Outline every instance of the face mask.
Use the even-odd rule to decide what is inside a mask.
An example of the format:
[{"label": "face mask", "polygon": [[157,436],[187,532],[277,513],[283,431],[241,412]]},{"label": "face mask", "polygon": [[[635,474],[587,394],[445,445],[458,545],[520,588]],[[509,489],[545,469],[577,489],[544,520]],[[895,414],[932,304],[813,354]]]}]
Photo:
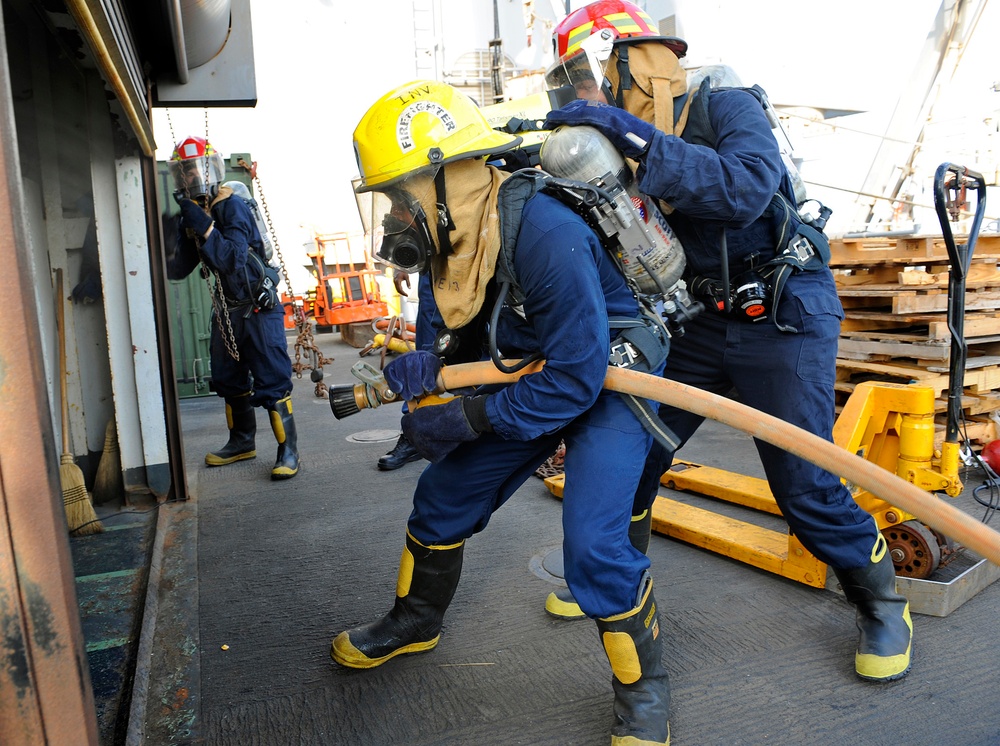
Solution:
[{"label": "face mask", "polygon": [[420,272],[426,270],[434,253],[434,248],[424,210],[416,199],[403,190],[396,189],[388,191],[385,196],[392,202],[382,221],[383,238],[375,254],[384,262],[396,268],[409,273]]}]

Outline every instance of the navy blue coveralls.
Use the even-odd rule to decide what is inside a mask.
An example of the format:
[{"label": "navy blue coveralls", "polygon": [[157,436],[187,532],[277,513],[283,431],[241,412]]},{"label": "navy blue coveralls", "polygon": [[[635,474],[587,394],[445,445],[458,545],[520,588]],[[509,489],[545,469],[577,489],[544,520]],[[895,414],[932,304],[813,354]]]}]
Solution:
[{"label": "navy blue coveralls", "polygon": [[546,361],[545,368],[493,393],[485,408],[495,432],[459,446],[440,462],[429,464],[419,479],[408,524],[409,533],[425,546],[457,543],[484,529],[493,514],[525,482],[565,438],[567,446],[563,508],[565,579],[584,612],[593,617],[605,617],[631,610],[649,560],[632,547],[627,535],[633,498],[651,438],[619,394],[603,390],[611,338],[608,316],[638,318],[638,305],[620,273],[581,218],[551,196],[539,193],[525,203],[514,259],[514,271],[525,295],[524,318],[504,307],[497,330],[498,348],[509,359],[539,350]]},{"label": "navy blue coveralls", "polygon": [[183,219],[180,223],[178,252],[168,263],[168,275],[172,280],[186,277],[202,261],[220,274],[233,334],[240,359],[236,361],[227,351],[220,327],[217,307],[213,312],[210,347],[213,385],[219,397],[231,398],[251,392],[251,405],[273,409],[275,403],[292,392],[291,367],[284,327],[284,312],[280,303],[270,311],[256,310],[251,302],[251,288],[261,279],[258,264],[248,261],[248,252],[263,244],[251,212],[242,199],[231,197],[216,201],[211,209],[215,227],[203,243],[200,256],[194,239],[188,236]]},{"label": "navy blue coveralls", "polygon": [[[667,218],[687,253],[689,274],[721,279],[720,230],[725,227],[731,279],[744,271],[746,258],[756,253],[761,264],[774,257],[783,215],[768,206],[779,186],[794,205],[790,183],[760,102],[746,91],[716,91],[710,98],[709,118],[717,136],[716,149],[691,144],[657,131],[638,174],[641,192],[663,199],[675,209]],[[777,321],[797,332],[780,331],[772,319],[754,323],[724,314],[706,301],[706,311],[685,326],[685,335],[672,339],[665,377],[723,396],[736,389],[739,401],[831,441],[835,410],[834,386],[838,340],[843,312],[829,268],[792,274],[778,303]],[[771,490],[793,533],[822,561],[841,570],[866,566],[878,532],[874,519],[858,506],[837,476],[769,444],[755,441]],[[639,514],[655,500],[660,477],[669,466],[674,455],[654,442],[636,495],[635,514]],[[659,415],[684,444],[705,418],[663,405]],[[798,224],[795,217],[789,231],[793,232]]]}]

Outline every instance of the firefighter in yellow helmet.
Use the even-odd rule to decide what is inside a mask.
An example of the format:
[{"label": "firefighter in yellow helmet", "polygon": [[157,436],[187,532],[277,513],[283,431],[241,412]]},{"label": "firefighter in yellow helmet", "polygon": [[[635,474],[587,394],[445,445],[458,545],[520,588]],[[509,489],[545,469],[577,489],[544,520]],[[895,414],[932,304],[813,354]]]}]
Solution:
[{"label": "firefighter in yellow helmet", "polygon": [[[585,613],[594,620],[615,675],[611,744],[668,744],[669,689],[648,558],[632,546],[627,536],[633,495],[651,438],[626,400],[602,387],[613,345],[617,351],[623,326],[646,328],[637,300],[614,260],[582,218],[561,201],[543,191],[532,191],[531,169],[509,175],[488,164],[487,158],[514,147],[520,138],[492,130],[472,100],[442,82],[416,81],[389,92],[370,108],[353,133],[362,182],[359,190],[374,193],[373,222],[385,236],[376,252],[383,260],[407,270],[429,269],[441,318],[476,360],[489,347],[499,365],[545,357],[545,367],[510,384],[459,394],[442,404],[421,406],[403,416],[403,433],[430,462],[419,479],[406,529],[394,604],[384,617],[336,635],[331,657],[342,666],[371,669],[399,655],[432,650],[440,640],[443,619],[459,581],[466,539],[479,532],[563,439],[568,446],[563,514],[566,579]],[[385,369],[386,382],[406,401],[434,392],[442,361],[430,352],[414,351],[394,359]],[[666,340],[658,337],[634,362],[653,373],[662,372]],[[503,262],[504,280],[495,276]]]}]

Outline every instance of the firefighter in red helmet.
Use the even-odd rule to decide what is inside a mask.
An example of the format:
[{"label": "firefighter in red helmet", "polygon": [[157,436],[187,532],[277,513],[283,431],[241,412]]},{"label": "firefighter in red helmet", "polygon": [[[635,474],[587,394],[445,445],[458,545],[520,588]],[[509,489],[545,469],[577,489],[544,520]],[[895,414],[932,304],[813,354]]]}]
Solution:
[{"label": "firefighter in red helmet", "polygon": [[[668,206],[666,219],[686,250],[686,285],[707,310],[685,325],[685,335],[673,337],[664,377],[722,395],[734,391],[745,404],[832,441],[837,348],[843,311],[828,263],[830,246],[819,222],[800,212],[791,176],[783,162],[765,110],[766,99],[757,88],[720,86],[707,76],[691,91],[681,60],[688,48],[682,40],[661,35],[647,15],[627,0],[600,0],[570,14],[554,31],[558,60],[546,74],[551,86],[590,80],[604,92],[603,101],[586,95],[547,115],[546,127],[587,125],[598,129],[634,164],[638,190]],[[896,591],[893,562],[873,517],[861,509],[837,476],[771,445],[756,443],[773,496],[796,537],[835,573],[849,602],[855,606],[860,636],[854,662],[859,677],[878,682],[900,679],[910,669],[912,630],[908,601]],[[633,505],[633,522],[645,520],[674,452],[654,442]],[[683,446],[705,418],[664,404],[658,415]],[[562,597],[558,610],[563,617],[572,617],[572,598]]]},{"label": "firefighter in red helmet", "polygon": [[295,477],[299,468],[296,431],[292,411],[292,371],[284,329],[284,313],[277,294],[278,271],[268,263],[264,241],[248,204],[226,184],[224,160],[205,137],[189,136],[177,143],[169,165],[175,188],[174,196],[181,214],[176,246],[168,258],[168,277],[180,280],[201,264],[206,277],[214,276],[211,358],[213,389],[225,400],[229,439],[222,449],[206,454],[206,465],[215,467],[255,458],[256,406],[266,409],[278,446],[276,461],[270,475],[275,481]]}]

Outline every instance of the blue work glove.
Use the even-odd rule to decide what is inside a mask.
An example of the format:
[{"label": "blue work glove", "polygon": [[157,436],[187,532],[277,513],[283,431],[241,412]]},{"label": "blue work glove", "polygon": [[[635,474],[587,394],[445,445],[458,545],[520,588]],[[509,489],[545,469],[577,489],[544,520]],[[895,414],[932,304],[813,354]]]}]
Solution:
[{"label": "blue work glove", "polygon": [[384,369],[384,376],[391,390],[407,401],[433,393],[437,390],[437,376],[441,367],[441,361],[439,357],[427,351],[419,350],[406,353],[399,357],[392,360]]},{"label": "blue work glove", "polygon": [[424,458],[433,463],[439,462],[462,443],[475,440],[482,432],[493,431],[485,414],[485,396],[457,396],[443,404],[425,405],[403,416],[401,422],[403,435]]},{"label": "blue work glove", "polygon": [[656,131],[654,126],[620,108],[599,102],[577,99],[560,109],[552,111],[547,115],[544,125],[546,129],[553,129],[559,125],[589,125],[599,130],[627,158],[636,159],[644,155]]},{"label": "blue work glove", "polygon": [[213,220],[198,204],[189,199],[182,199],[179,204],[181,215],[186,227],[190,228],[198,235],[203,236],[212,224]]}]

